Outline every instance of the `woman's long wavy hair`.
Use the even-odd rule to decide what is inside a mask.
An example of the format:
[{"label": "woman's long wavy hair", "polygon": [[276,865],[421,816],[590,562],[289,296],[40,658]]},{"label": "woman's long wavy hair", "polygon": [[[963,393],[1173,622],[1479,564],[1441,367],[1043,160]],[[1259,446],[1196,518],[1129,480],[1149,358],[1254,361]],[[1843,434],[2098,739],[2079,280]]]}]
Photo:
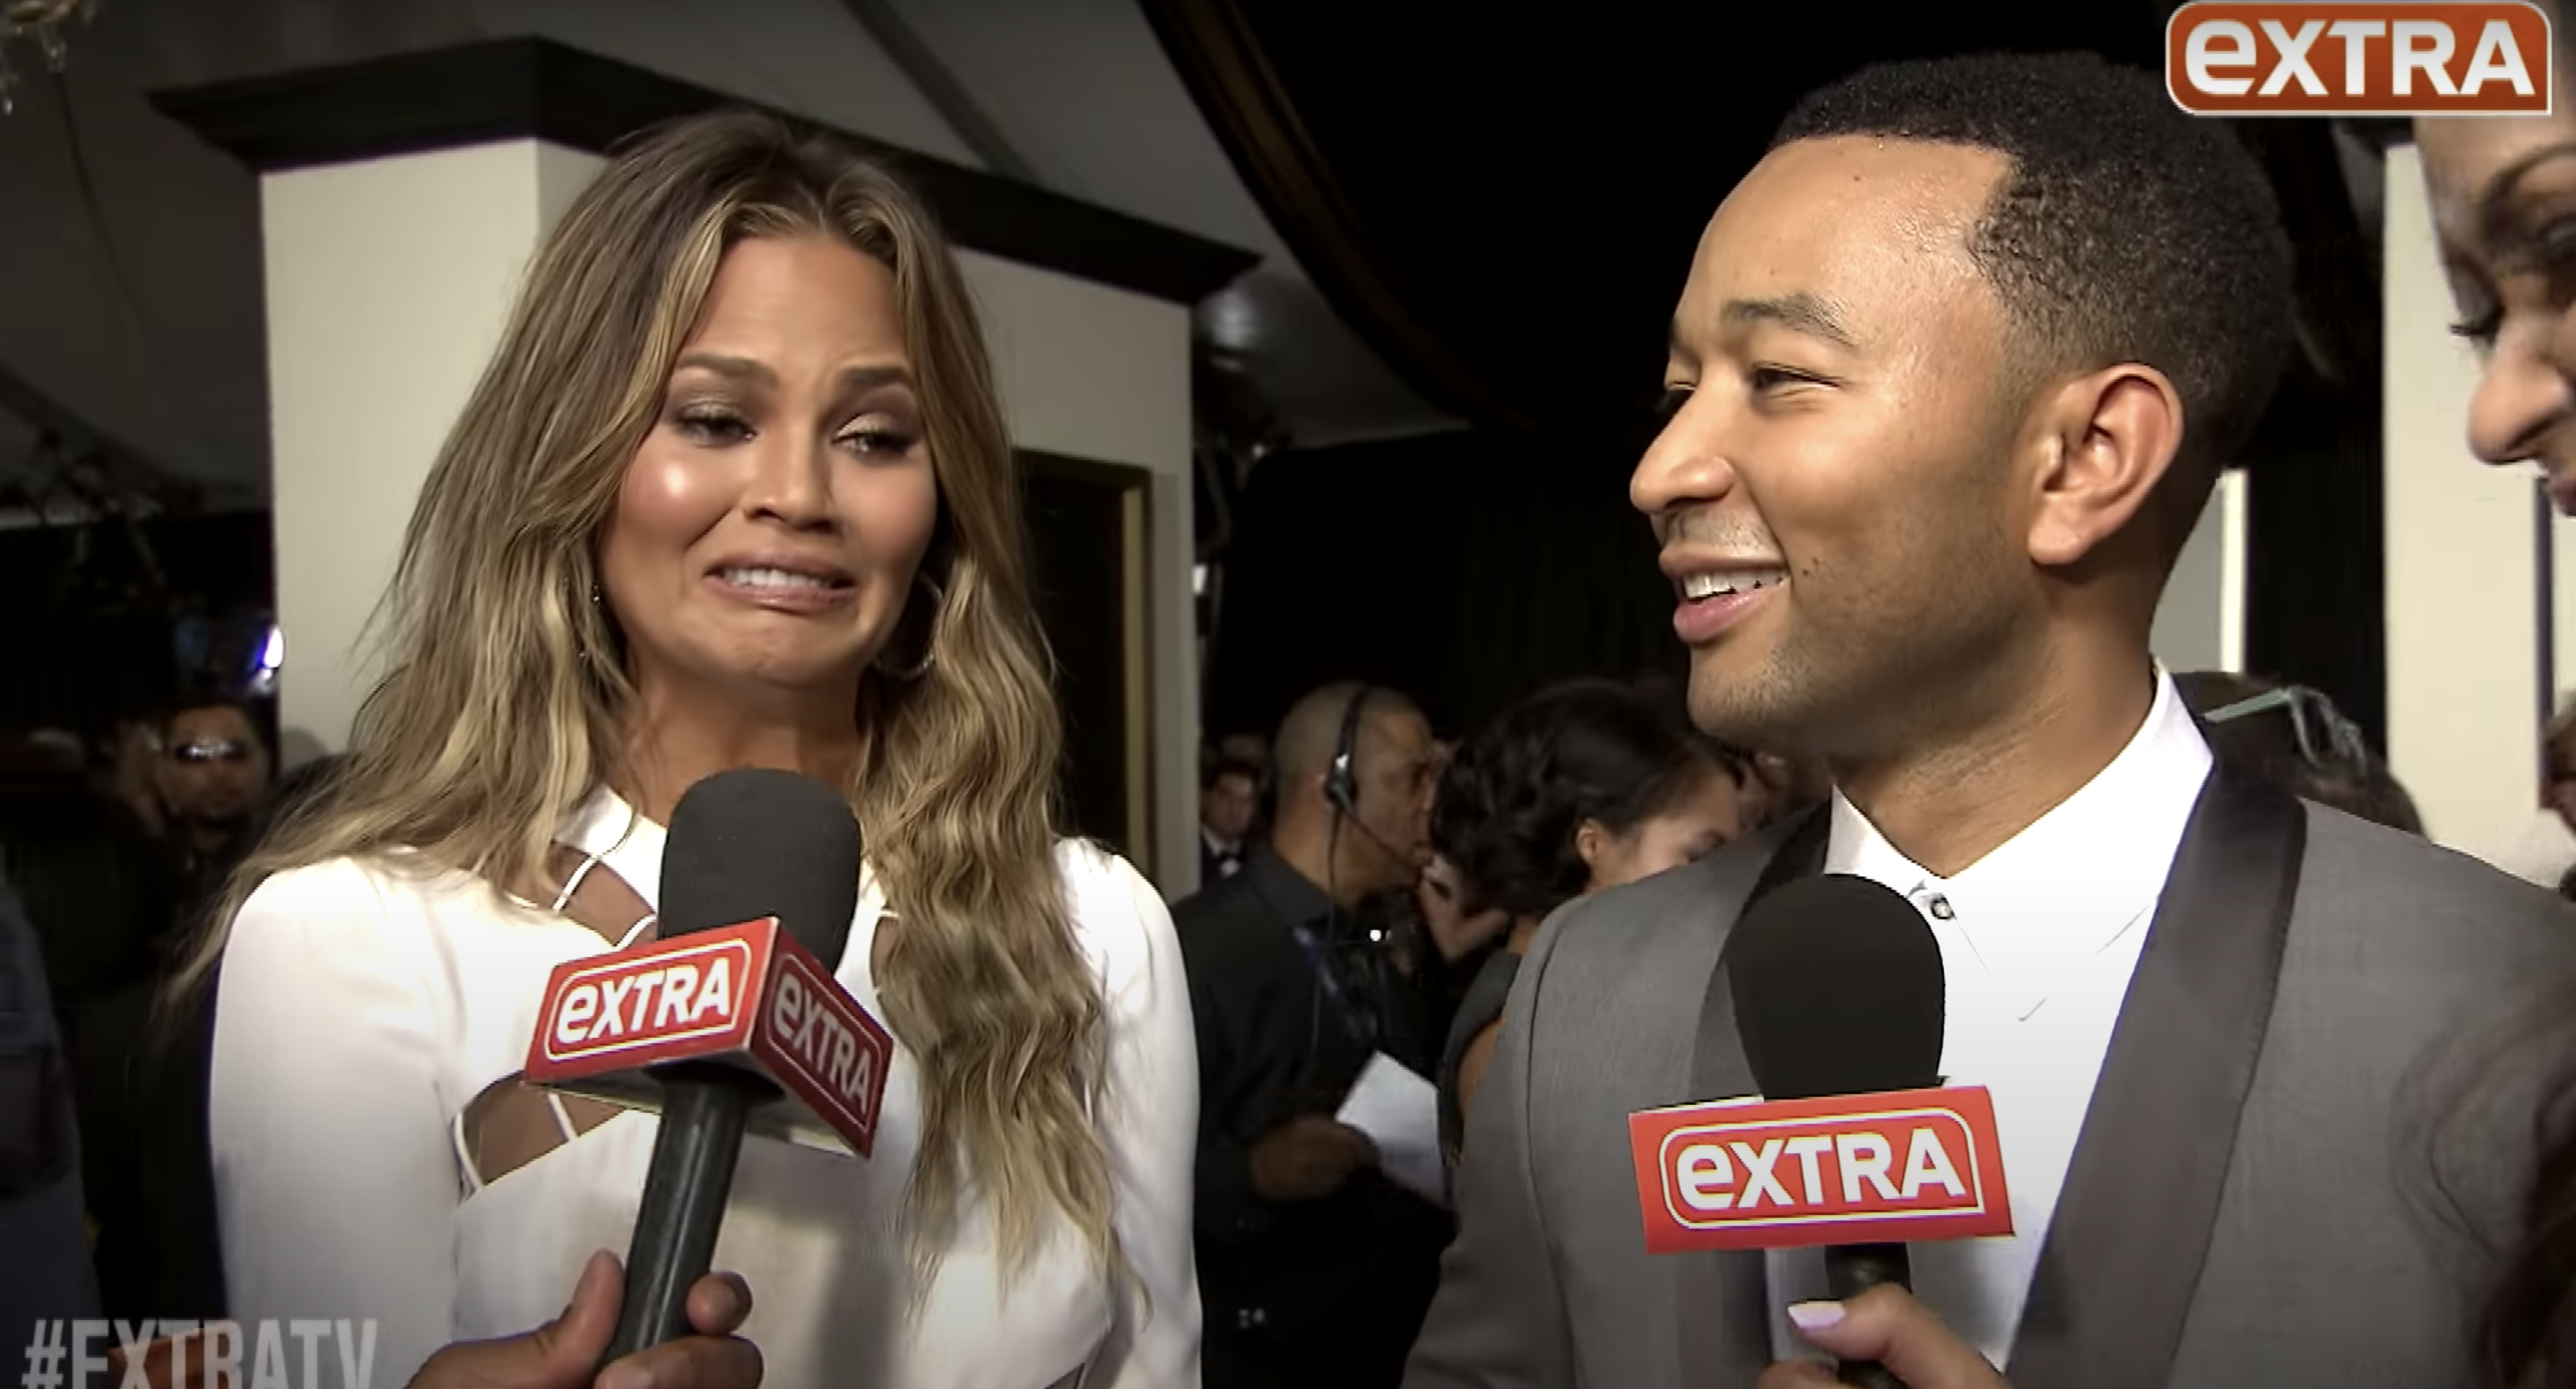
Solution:
[{"label": "woman's long wavy hair", "polygon": [[922,1070],[923,1134],[904,1209],[907,1239],[920,1273],[947,1247],[970,1189],[993,1202],[1004,1269],[1024,1268],[1054,1210],[1068,1216],[1106,1266],[1125,1267],[1111,1225],[1108,1159],[1089,1118],[1103,1070],[1102,1000],[1069,921],[1056,863],[1056,777],[1063,734],[1029,590],[1019,483],[978,320],[954,256],[919,199],[872,156],[764,117],[734,112],[667,124],[618,152],[537,253],[500,345],[425,482],[378,622],[386,672],[360,711],[345,762],[319,796],[284,821],[239,872],[179,987],[198,985],[217,965],[229,924],[253,888],[276,872],[354,854],[511,883],[541,875],[550,838],[589,796],[626,770],[626,717],[635,697],[612,614],[594,600],[599,536],[728,247],[749,237],[837,237],[891,268],[939,491],[941,518],[886,663],[900,669],[934,656],[917,680],[871,675],[858,702],[866,750],[849,794],[891,909],[903,921],[882,971],[883,1006]]},{"label": "woman's long wavy hair", "polygon": [[[2471,1334],[2482,1383],[2513,1389],[2553,1389],[2576,1382],[2576,978],[2543,970],[2518,989],[2487,1001],[2485,1015],[2434,1046],[2404,1077],[2396,1112],[2402,1197],[2433,1252],[2466,1279],[2484,1284]],[[2519,1185],[2499,1184],[2498,1171],[2519,1173]]]}]

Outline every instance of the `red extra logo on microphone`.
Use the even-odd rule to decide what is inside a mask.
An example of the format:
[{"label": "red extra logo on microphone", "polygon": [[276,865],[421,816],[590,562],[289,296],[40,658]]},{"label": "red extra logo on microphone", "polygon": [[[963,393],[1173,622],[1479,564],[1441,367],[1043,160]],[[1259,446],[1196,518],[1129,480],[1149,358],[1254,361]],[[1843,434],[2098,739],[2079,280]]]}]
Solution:
[{"label": "red extra logo on microphone", "polygon": [[679,1061],[717,1061],[744,1066],[771,1078],[860,1157],[870,1154],[892,1052],[892,1038],[838,983],[830,970],[771,917],[692,933],[558,966],[549,979],[523,1079],[623,1103],[655,1101],[659,1090],[642,1068]]},{"label": "red extra logo on microphone", "polygon": [[1646,1243],[1652,1253],[1906,1242],[2009,1235],[2013,1226],[1991,1096],[1978,1086],[1776,1102],[1722,1101],[1631,1114],[1630,1135]]},{"label": "red extra logo on microphone", "polygon": [[753,1019],[750,1008],[767,954],[757,933],[733,928],[648,944],[643,948],[566,965],[551,982],[534,1048],[543,1062],[566,1071],[605,1061],[621,1066],[638,1066],[720,1050],[710,1042],[740,1046],[747,1040]]}]

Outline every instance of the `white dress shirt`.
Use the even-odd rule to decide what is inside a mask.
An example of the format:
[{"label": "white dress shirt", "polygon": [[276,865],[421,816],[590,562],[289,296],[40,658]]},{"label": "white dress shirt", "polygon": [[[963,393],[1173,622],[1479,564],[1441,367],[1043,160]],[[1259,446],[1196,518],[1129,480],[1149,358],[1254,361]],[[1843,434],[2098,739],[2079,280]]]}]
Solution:
[{"label": "white dress shirt", "polygon": [[[1948,985],[1943,1072],[1949,1083],[1985,1086],[1992,1094],[2016,1232],[2013,1236],[1911,1245],[1912,1286],[1919,1297],[1994,1365],[2005,1364],[2118,1015],[2178,846],[2212,764],[2211,754],[2170,681],[2159,669],[2155,702],[2135,738],[2094,780],[1977,863],[1944,881],[1906,859],[1838,792],[1832,800],[1826,871],[1864,876],[1908,897],[1922,911],[1939,944]],[[1814,1354],[1776,1309],[1827,1295],[1821,1250],[1771,1252],[1769,1274],[1775,1308],[1774,1355],[1785,1358]]]},{"label": "white dress shirt", "polygon": [[[456,1116],[486,1087],[521,1070],[549,969],[610,948],[579,923],[510,904],[461,875],[343,859],[280,874],[259,887],[240,913],[222,966],[213,1055],[210,1135],[232,1313],[239,1318],[378,1318],[374,1383],[400,1384],[446,1342],[521,1333],[558,1315],[593,1251],[626,1253],[657,1126],[651,1115],[627,1112],[483,1186],[466,1181],[451,1133]],[[1193,1031],[1178,940],[1159,896],[1125,861],[1069,841],[1057,853],[1074,928],[1103,989],[1110,1070],[1097,1121],[1111,1167],[1115,1228],[1141,1288],[1132,1291],[1102,1275],[1066,1220],[1010,1287],[1002,1286],[989,1207],[972,1200],[934,1281],[908,1315],[906,1255],[893,1224],[921,1132],[918,1064],[898,1037],[872,1160],[755,1137],[743,1148],[715,1262],[746,1277],[756,1305],[743,1333],[763,1350],[767,1382],[802,1389],[1197,1389],[1200,1312],[1190,1228],[1197,1085]],[[665,832],[603,792],[559,839],[602,860],[648,902],[656,900]],[[884,896],[869,875],[837,978],[882,1021],[870,960]]]},{"label": "white dress shirt", "polygon": [[1202,825],[1202,842],[1206,853],[1219,861],[1219,877],[1229,877],[1240,870],[1244,854],[1242,843],[1225,839]]}]

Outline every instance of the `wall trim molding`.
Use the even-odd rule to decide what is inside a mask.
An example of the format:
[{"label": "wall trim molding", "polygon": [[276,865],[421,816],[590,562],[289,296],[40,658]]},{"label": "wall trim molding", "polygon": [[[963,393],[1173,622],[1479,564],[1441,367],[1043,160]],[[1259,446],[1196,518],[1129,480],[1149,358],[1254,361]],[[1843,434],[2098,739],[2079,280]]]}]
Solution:
[{"label": "wall trim molding", "polygon": [[[531,138],[598,155],[655,122],[728,106],[762,108],[809,129],[821,123],[541,38],[514,37],[153,93],[154,106],[260,174]],[[892,161],[932,204],[950,236],[962,247],[1181,305],[1194,305],[1254,267],[1258,255],[1016,181],[842,131]]]}]

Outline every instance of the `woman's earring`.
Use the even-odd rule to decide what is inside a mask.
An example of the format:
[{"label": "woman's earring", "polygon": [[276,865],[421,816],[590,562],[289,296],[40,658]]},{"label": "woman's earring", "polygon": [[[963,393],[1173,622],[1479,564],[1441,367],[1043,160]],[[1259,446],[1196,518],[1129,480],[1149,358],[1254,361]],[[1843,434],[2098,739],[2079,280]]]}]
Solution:
[{"label": "woman's earring", "polygon": [[923,677],[935,665],[937,653],[933,643],[938,613],[944,603],[944,589],[935,581],[923,577],[917,583],[931,594],[931,620],[925,630],[922,653],[913,665],[898,668],[887,664],[882,652],[875,667],[880,674],[900,683],[911,683]]},{"label": "woman's earring", "polygon": [[606,608],[603,587],[595,580],[588,585],[587,597],[594,616],[585,623],[576,618],[576,628],[597,633],[599,638],[596,643],[587,635],[576,635],[580,657],[605,673],[612,672],[621,663],[617,651],[618,641],[613,614]]}]

